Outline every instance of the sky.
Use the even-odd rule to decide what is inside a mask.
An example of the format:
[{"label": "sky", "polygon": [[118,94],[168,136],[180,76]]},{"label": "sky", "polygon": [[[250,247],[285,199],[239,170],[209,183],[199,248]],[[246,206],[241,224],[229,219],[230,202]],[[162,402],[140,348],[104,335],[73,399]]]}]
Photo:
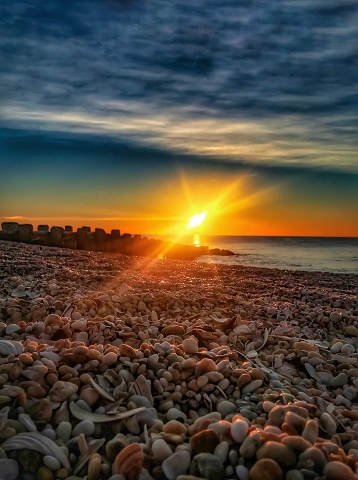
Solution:
[{"label": "sky", "polygon": [[90,226],[131,233],[178,235],[185,231],[191,215],[207,212],[206,219],[197,230],[206,235],[279,235],[358,236],[358,0],[170,0],[90,0],[0,1],[0,221],[56,225]]}]

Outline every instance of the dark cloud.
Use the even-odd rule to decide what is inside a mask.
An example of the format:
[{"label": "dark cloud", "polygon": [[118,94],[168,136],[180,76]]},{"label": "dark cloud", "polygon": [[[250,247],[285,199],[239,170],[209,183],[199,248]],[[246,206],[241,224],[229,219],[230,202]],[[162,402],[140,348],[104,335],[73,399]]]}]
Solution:
[{"label": "dark cloud", "polygon": [[[357,146],[356,126],[358,121],[358,5],[354,1],[253,0],[249,2],[233,0],[196,0],[190,3],[179,0],[114,1],[84,0],[80,2],[49,0],[45,2],[13,0],[0,6],[0,62],[1,66],[0,101],[5,105],[32,110],[77,108],[84,112],[105,116],[117,113],[118,107],[109,108],[108,103],[117,101],[140,102],[158,115],[163,108],[188,108],[188,119],[193,115],[228,120],[244,120],[271,118],[301,119],[310,125],[308,135],[324,145],[327,140],[344,145]],[[101,98],[108,102],[104,107],[100,103]]]}]

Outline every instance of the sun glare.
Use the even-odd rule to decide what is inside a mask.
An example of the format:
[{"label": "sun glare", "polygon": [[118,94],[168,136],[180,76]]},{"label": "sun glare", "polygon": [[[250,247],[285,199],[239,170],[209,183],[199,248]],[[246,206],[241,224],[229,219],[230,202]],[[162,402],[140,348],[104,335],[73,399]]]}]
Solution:
[{"label": "sun glare", "polygon": [[206,218],[207,212],[203,212],[203,213],[198,214],[191,217],[187,228],[191,229],[192,228],[200,226]]}]

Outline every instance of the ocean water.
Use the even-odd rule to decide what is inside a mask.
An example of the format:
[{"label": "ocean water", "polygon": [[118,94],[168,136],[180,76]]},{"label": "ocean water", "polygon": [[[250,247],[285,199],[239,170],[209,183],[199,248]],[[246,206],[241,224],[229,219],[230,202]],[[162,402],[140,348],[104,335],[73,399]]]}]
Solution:
[{"label": "ocean water", "polygon": [[218,248],[231,250],[236,255],[227,257],[215,256],[199,256],[198,261],[224,264],[229,265],[239,265],[283,269],[358,274],[358,238],[307,237],[291,237],[225,236],[204,236],[194,235],[179,239],[181,243],[203,245],[207,245],[211,248]]},{"label": "ocean water", "polygon": [[198,261],[217,263],[271,268],[340,273],[351,273],[358,274],[358,238],[301,237],[259,237],[237,236],[200,237],[200,244],[231,250],[236,256],[226,257],[210,256],[200,257]]}]

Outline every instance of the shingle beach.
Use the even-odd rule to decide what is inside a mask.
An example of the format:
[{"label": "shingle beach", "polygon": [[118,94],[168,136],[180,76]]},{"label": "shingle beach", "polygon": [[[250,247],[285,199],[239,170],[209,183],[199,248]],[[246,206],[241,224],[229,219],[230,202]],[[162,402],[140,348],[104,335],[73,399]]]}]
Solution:
[{"label": "shingle beach", "polygon": [[4,242],[0,242],[0,480],[47,480],[63,479],[160,480],[233,479],[246,480],[358,480],[358,276],[226,266],[184,261],[162,260]]}]

